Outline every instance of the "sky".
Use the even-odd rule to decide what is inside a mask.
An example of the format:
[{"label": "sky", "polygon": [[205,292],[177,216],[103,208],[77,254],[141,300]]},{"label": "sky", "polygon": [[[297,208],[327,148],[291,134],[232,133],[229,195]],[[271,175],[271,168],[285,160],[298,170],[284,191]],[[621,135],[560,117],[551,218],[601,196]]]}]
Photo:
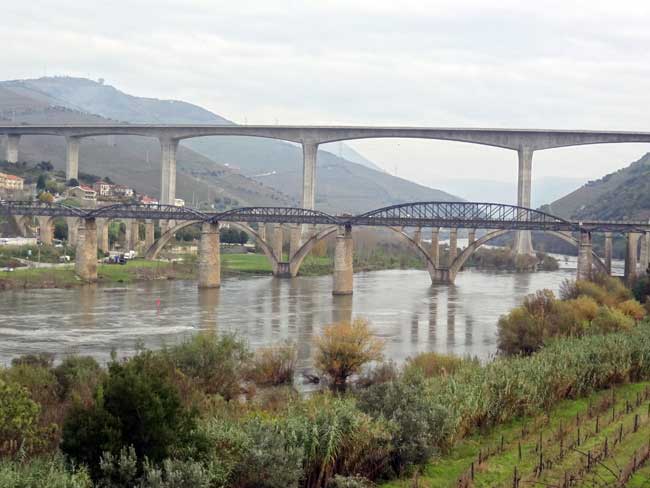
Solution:
[{"label": "sky", "polygon": [[[64,75],[100,78],[130,94],[193,102],[240,124],[318,124],[631,130],[650,131],[650,1],[494,1],[330,0],[322,1],[259,0],[113,0],[106,2],[87,0],[34,0],[27,2],[5,2],[0,33],[0,78],[9,79]],[[514,151],[452,142],[384,139],[360,141],[349,145],[391,173],[439,188],[444,181],[466,179],[515,182],[517,162]],[[593,180],[632,162],[650,150],[650,144],[588,146],[538,151],[533,158],[533,180],[558,177]]]}]

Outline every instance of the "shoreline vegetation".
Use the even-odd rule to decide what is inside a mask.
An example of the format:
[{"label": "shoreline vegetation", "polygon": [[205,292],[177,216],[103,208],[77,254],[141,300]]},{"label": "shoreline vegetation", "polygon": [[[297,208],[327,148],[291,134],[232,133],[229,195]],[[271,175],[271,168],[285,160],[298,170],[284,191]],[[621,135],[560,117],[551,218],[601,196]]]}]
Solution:
[{"label": "shoreline vegetation", "polygon": [[[129,260],[126,265],[98,264],[98,283],[125,283],[154,280],[188,280],[196,278],[196,255],[183,255],[180,261],[148,261],[141,259]],[[11,289],[68,288],[84,285],[82,281],[75,276],[73,263],[68,265],[55,265],[63,251],[42,246],[41,263],[51,263],[52,267],[15,267],[13,271],[0,271],[0,291]],[[537,257],[516,258],[511,251],[504,249],[482,249],[468,262],[467,267],[482,269],[517,271],[550,270],[558,269],[557,261],[550,256],[541,254]],[[354,255],[354,266],[355,272],[371,271],[389,269],[425,269],[420,258],[410,253],[400,252],[391,252],[380,248],[369,252],[360,252]],[[271,265],[263,254],[256,253],[236,254],[223,253],[222,258],[222,272],[224,277],[251,274],[266,275],[271,274]],[[309,255],[300,268],[300,276],[318,276],[331,274],[333,270],[333,259],[327,255]],[[15,256],[27,256],[27,246],[8,254],[5,248],[0,256],[0,267],[13,267],[21,264]],[[30,246],[32,262],[36,260],[38,250],[37,246]]]},{"label": "shoreline vegetation", "polygon": [[[444,487],[523,486],[532,482],[555,486],[569,478],[571,486],[589,488],[592,479],[606,480],[604,486],[637,486],[650,472],[648,441],[650,424],[650,321],[646,318],[648,277],[641,278],[632,292],[612,278],[598,277],[593,281],[565,282],[559,299],[544,290],[528,297],[524,304],[503,317],[499,325],[499,356],[486,363],[427,351],[398,365],[383,358],[383,341],[373,336],[371,325],[362,319],[329,325],[315,340],[314,366],[322,389],[302,396],[293,387],[297,351],[293,344],[283,343],[252,350],[236,336],[204,331],[179,344],[153,351],[140,348],[131,358],[116,358],[103,368],[91,357],[69,356],[57,364],[49,353],[19,357],[0,372],[0,487],[21,479],[21,486],[110,487],[263,487],[348,488],[429,486]],[[532,348],[526,337],[541,338]]]}]

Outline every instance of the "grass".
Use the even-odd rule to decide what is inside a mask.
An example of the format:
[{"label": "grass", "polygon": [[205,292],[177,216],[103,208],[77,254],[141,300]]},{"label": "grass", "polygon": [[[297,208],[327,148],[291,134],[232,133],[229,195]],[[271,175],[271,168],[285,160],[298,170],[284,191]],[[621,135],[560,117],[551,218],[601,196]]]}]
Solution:
[{"label": "grass", "polygon": [[[566,448],[565,455],[539,477],[531,476],[538,462],[537,446],[541,435],[546,455],[559,456],[558,432],[564,429],[566,439],[575,439],[577,434],[576,417],[581,418],[580,425],[582,440],[577,449],[583,452],[594,450],[604,443],[604,437],[608,437],[613,454],[610,458],[603,460],[603,464],[611,467],[624,466],[631,458],[635,450],[647,445],[650,432],[647,400],[625,413],[626,401],[633,403],[650,386],[648,382],[624,385],[620,387],[599,392],[583,399],[563,401],[547,414],[523,418],[467,438],[458,443],[448,454],[427,464],[421,472],[418,486],[442,488],[461,486],[457,482],[475,462],[475,479],[471,487],[511,486],[515,465],[526,481],[522,486],[533,486],[532,480],[554,486],[567,470],[580,465],[584,460],[584,455]],[[612,396],[615,391],[617,417],[613,423],[609,418],[610,414],[605,412],[599,415],[600,431],[595,433],[596,414],[589,416],[590,406],[596,406]],[[649,486],[650,467],[646,466],[633,476],[628,486]],[[414,487],[412,479],[401,479],[382,484],[384,488]],[[621,444],[615,445],[614,438],[622,422],[627,434]],[[598,467],[589,475],[589,479],[607,476],[606,467]],[[635,414],[643,419],[637,434],[631,432]],[[478,464],[479,452],[491,452],[489,459]],[[519,442],[522,447],[522,460],[519,459]],[[585,475],[583,486],[590,486]],[[502,451],[500,447],[502,437],[505,445]]]}]

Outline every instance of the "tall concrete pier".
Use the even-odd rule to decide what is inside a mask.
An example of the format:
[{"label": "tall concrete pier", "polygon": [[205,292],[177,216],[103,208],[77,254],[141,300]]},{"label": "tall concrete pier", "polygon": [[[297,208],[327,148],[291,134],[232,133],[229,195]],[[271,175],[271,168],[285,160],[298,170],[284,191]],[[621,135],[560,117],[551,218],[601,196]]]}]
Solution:
[{"label": "tall concrete pier", "polygon": [[160,203],[164,205],[174,205],[176,196],[176,166],[177,150],[179,142],[178,139],[174,139],[167,137],[160,137],[161,153],[161,194]]},{"label": "tall concrete pier", "polygon": [[79,157],[80,143],[80,137],[72,136],[66,136],[66,180],[68,181],[72,179],[78,180]]},{"label": "tall concrete pier", "polygon": [[15,134],[7,135],[6,144],[6,161],[14,164],[18,162],[19,152],[19,144],[21,136]]},{"label": "tall concrete pier", "polygon": [[334,264],[333,287],[333,295],[351,295],[353,292],[353,244],[351,227],[347,226],[342,226],[339,230],[336,239]]},{"label": "tall concrete pier", "polygon": [[[523,147],[518,150],[518,188],[517,205],[521,207],[530,208],[532,183],[532,164],[533,150],[528,147]],[[518,254],[534,255],[532,243],[531,232],[527,230],[521,230],[516,233],[515,240],[514,251]]]}]

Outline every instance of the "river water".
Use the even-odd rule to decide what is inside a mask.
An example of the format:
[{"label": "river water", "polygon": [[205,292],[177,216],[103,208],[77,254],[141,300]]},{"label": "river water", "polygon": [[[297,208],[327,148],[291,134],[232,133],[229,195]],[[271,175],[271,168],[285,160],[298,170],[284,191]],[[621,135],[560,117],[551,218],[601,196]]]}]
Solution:
[{"label": "river water", "polygon": [[71,353],[91,355],[105,362],[114,348],[120,356],[133,353],[139,341],[152,348],[179,341],[200,330],[238,333],[254,347],[284,340],[292,341],[297,344],[300,369],[309,369],[312,363],[313,340],[326,324],[355,317],[368,318],[374,332],[386,340],[385,356],[399,362],[421,351],[436,351],[489,358],[496,350],[496,326],[499,316],[519,304],[525,295],[546,287],[557,292],[562,280],[575,276],[575,260],[562,262],[564,268],[554,272],[516,273],[466,270],[458,274],[456,284],[431,286],[427,271],[416,270],[389,270],[354,274],[354,296],[332,297],[332,276],[279,279],[264,276],[224,279],[219,290],[198,291],[195,281],[161,281],[137,283],[122,287],[88,286],[82,288],[6,291],[0,293],[0,364],[8,364],[15,355],[47,351],[55,353],[58,358]]}]

